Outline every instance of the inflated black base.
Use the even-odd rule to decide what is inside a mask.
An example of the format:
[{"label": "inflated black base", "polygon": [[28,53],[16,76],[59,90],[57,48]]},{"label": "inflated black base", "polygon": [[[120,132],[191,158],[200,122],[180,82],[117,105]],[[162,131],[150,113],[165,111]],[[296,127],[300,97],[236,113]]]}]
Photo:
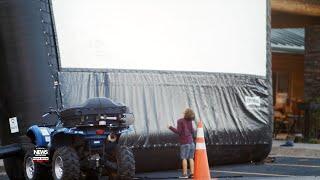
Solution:
[{"label": "inflated black base", "polygon": [[2,146],[0,148],[0,159],[16,156],[21,150],[21,148],[19,144],[10,144],[12,145]]},{"label": "inflated black base", "polygon": [[[207,151],[209,163],[211,166],[213,165],[230,164],[250,162],[252,161],[257,162],[262,160],[267,157],[271,149],[271,144],[256,144],[254,145],[213,145],[207,146]],[[136,162],[136,171],[139,172],[169,170],[181,168],[181,165],[179,157],[179,146],[175,147],[170,147],[150,148],[144,149],[140,148],[134,149],[134,151]]]}]

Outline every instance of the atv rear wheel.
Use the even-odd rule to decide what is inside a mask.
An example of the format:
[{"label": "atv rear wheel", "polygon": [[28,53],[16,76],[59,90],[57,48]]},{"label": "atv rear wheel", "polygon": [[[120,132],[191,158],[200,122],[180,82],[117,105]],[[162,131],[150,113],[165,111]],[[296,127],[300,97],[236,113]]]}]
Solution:
[{"label": "atv rear wheel", "polygon": [[80,177],[80,164],[78,155],[74,148],[66,146],[65,146],[58,148],[54,153],[52,161],[52,175],[55,180],[68,180],[79,179]]},{"label": "atv rear wheel", "polygon": [[123,146],[121,146],[116,148],[115,153],[117,165],[117,171],[115,172],[111,172],[110,176],[109,174],[109,179],[114,179],[119,180],[117,179],[126,180],[133,179],[135,175],[135,161],[133,153],[131,149],[127,147]]}]

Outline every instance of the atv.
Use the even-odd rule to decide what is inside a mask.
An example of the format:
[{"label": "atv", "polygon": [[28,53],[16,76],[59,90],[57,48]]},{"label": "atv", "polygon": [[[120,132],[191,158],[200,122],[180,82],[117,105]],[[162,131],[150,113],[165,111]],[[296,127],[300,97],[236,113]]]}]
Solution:
[{"label": "atv", "polygon": [[24,149],[25,153],[24,160],[24,174],[25,178],[30,180],[37,179],[47,179],[51,177],[56,180],[81,179],[102,179],[103,177],[111,179],[132,179],[135,174],[135,162],[132,150],[128,147],[119,145],[119,139],[122,133],[130,130],[129,126],[133,123],[134,117],[127,107],[119,103],[114,102],[107,98],[93,98],[88,100],[81,106],[66,109],[59,111],[52,109],[42,116],[56,115],[58,120],[55,126],[31,126],[27,131],[27,135],[31,142]]}]

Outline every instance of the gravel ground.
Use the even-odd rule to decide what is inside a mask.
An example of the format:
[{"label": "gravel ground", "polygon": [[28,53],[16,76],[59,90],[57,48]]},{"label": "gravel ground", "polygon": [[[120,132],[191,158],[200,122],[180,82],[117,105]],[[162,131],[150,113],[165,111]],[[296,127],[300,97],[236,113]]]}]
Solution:
[{"label": "gravel ground", "polygon": [[295,143],[293,147],[281,147],[280,145],[285,143],[285,141],[273,141],[273,145],[272,150],[270,154],[272,156],[280,156],[305,157],[316,158],[320,157],[320,144],[311,144],[299,143]]}]

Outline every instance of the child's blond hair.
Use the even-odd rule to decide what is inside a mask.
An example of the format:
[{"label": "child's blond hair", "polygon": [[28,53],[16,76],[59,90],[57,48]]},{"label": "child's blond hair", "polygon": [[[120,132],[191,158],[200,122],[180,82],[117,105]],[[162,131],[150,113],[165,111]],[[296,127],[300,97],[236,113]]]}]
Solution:
[{"label": "child's blond hair", "polygon": [[190,120],[194,120],[195,116],[195,115],[194,111],[190,108],[186,108],[184,112],[184,119]]}]

